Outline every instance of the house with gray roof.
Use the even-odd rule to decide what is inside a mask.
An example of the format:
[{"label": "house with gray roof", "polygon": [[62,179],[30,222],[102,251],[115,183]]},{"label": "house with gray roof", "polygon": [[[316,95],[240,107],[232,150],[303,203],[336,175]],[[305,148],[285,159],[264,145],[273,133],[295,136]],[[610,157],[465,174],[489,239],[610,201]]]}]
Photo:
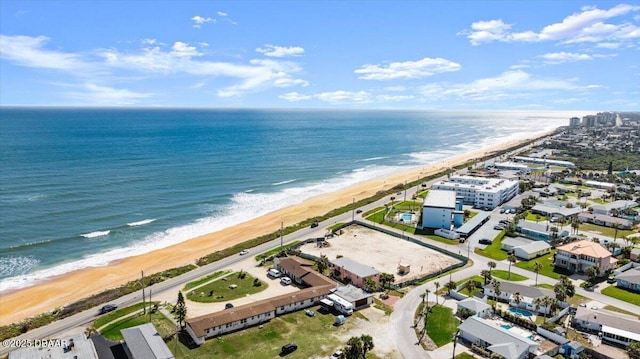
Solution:
[{"label": "house with gray roof", "polygon": [[373,267],[362,264],[346,257],[342,257],[330,261],[330,267],[335,278],[339,279],[346,283],[350,283],[361,288],[366,288],[365,282],[366,278],[371,278],[377,285],[379,282],[379,278],[380,272]]},{"label": "house with gray roof", "polygon": [[458,314],[461,310],[465,309],[474,313],[474,315],[481,318],[485,318],[491,315],[492,311],[492,307],[486,303],[475,298],[471,297],[457,302],[457,310]]},{"label": "house with gray roof", "polygon": [[158,332],[152,323],[148,323],[120,330],[125,342],[125,349],[130,355],[131,359],[173,359],[175,358],[165,343],[162,337]]},{"label": "house with gray roof", "polygon": [[640,293],[640,266],[635,268],[629,269],[615,276],[617,283],[617,287],[636,292]]},{"label": "house with gray roof", "polygon": [[529,357],[530,353],[534,355],[539,346],[537,343],[515,332],[508,330],[493,322],[475,316],[471,316],[459,326],[459,337],[467,341],[482,347],[507,359],[525,359]]},{"label": "house with gray roof", "polygon": [[626,209],[633,208],[639,205],[638,203],[630,200],[616,200],[616,201],[608,203],[601,205],[595,205],[591,206],[594,214],[611,215],[615,211],[621,211]]},{"label": "house with gray roof", "polygon": [[501,241],[502,249],[510,253],[512,253],[517,257],[524,260],[528,260],[550,253],[551,246],[546,241],[538,241],[517,237],[515,238],[506,238]]},{"label": "house with gray roof", "polygon": [[[521,220],[516,226],[516,230],[524,237],[540,241],[551,241],[553,238],[553,231],[551,230],[552,226],[544,224]],[[563,238],[569,235],[569,230],[558,230],[557,234],[558,238]]]},{"label": "house with gray roof", "polygon": [[356,310],[370,306],[373,302],[373,298],[374,294],[352,285],[348,284],[349,285],[337,287],[331,290],[332,293],[347,301],[351,303],[354,309]]},{"label": "house with gray roof", "polygon": [[9,359],[72,359],[76,358],[89,359],[99,359],[96,349],[92,340],[86,338],[84,334],[78,334],[73,336],[62,339],[52,340],[49,345],[45,346],[41,345],[34,345],[16,349],[10,352],[8,356]]},{"label": "house with gray roof", "polygon": [[627,345],[634,341],[640,342],[640,322],[635,317],[615,312],[610,312],[603,309],[592,309],[584,307],[578,307],[572,324],[580,330],[586,330],[598,333],[602,333],[602,340],[611,342],[622,345]]},{"label": "house with gray roof", "polygon": [[632,221],[626,219],[602,214],[583,212],[578,215],[579,220],[584,223],[591,223],[597,225],[609,227],[613,227],[617,224],[619,229],[632,229]]},{"label": "house with gray roof", "polygon": [[[531,311],[543,313],[549,313],[550,307],[539,307],[532,303],[537,298],[548,296],[555,299],[555,294],[552,290],[536,287],[522,285],[505,281],[500,282],[500,294],[498,298],[503,301],[507,302],[514,307],[524,308]],[[495,298],[495,289],[492,282],[484,286],[484,294]],[[516,303],[514,297],[517,292],[520,296],[520,302]]]}]

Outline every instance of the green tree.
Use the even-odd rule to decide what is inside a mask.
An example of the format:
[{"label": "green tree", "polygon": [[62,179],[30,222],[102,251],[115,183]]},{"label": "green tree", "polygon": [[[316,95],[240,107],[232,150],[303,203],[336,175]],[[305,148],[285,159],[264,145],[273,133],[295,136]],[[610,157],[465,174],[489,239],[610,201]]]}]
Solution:
[{"label": "green tree", "polygon": [[321,255],[318,260],[317,263],[318,272],[323,273],[330,267],[330,263],[328,257],[325,255]]},{"label": "green tree", "polygon": [[501,295],[500,283],[498,280],[494,279],[492,282],[492,285],[494,289],[494,300],[496,300],[497,301],[499,296]]},{"label": "green tree", "polygon": [[176,321],[177,319],[179,324],[180,328],[183,328],[183,323],[186,318],[187,312],[187,310],[185,302],[183,295],[181,291],[179,291],[177,300],[176,305],[174,309]]},{"label": "green tree", "polygon": [[575,287],[570,279],[566,275],[561,275],[558,279],[557,283],[553,287],[554,292],[558,301],[566,301],[566,299],[574,296],[575,292]]},{"label": "green tree", "polygon": [[369,277],[366,277],[364,281],[365,286],[365,290],[369,292],[374,292],[376,291],[378,286],[377,285],[375,281]]},{"label": "green tree", "polygon": [[513,296],[513,300],[516,304],[516,307],[519,307],[519,305],[523,299],[523,297],[519,292],[515,292]]},{"label": "green tree", "polygon": [[541,263],[537,262],[535,262],[533,266],[533,270],[536,274],[535,281],[535,285],[537,286],[538,275],[540,271],[541,269],[542,271],[543,266]]},{"label": "green tree", "polygon": [[495,262],[491,261],[490,260],[487,264],[487,265],[489,269],[489,273],[491,274],[491,271],[496,268],[497,264]]},{"label": "green tree", "polygon": [[640,359],[640,342],[633,342],[628,345],[627,350],[627,355],[628,353],[630,359]]},{"label": "green tree", "polygon": [[436,301],[436,305],[438,305],[438,290],[440,286],[440,284],[437,280],[435,283],[434,281],[434,285],[436,289],[435,293]]},{"label": "green tree", "polygon": [[351,337],[347,343],[347,347],[343,351],[343,355],[345,359],[365,359],[367,353],[374,348],[373,340],[371,336],[364,334],[359,337]]},{"label": "green tree", "polygon": [[471,279],[471,280],[466,281],[464,286],[470,295],[472,295],[477,287],[477,285],[475,281]]},{"label": "green tree", "polygon": [[594,282],[596,277],[599,273],[598,268],[594,265],[595,266],[591,266],[585,269],[584,273],[588,276],[591,283],[592,285]]},{"label": "green tree", "polygon": [[484,281],[484,285],[488,285],[487,284],[492,278],[491,272],[488,270],[482,270],[481,273],[482,278],[483,276]]},{"label": "green tree", "polygon": [[457,285],[455,281],[450,281],[445,284],[445,288],[447,289],[448,293],[449,295],[451,291],[451,290],[455,290],[457,289]]},{"label": "green tree", "polygon": [[511,266],[512,264],[517,262],[517,259],[515,255],[513,254],[509,254],[507,259],[509,263],[508,278],[510,281],[510,272]]},{"label": "green tree", "polygon": [[395,278],[393,274],[385,273],[381,273],[379,277],[380,282],[383,288],[384,288],[386,284],[389,284],[395,282]]}]

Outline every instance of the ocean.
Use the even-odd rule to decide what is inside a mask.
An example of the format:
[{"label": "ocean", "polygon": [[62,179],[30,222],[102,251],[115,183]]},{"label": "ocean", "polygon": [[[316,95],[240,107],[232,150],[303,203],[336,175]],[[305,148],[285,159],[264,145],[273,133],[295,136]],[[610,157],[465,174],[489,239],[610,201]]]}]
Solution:
[{"label": "ocean", "polygon": [[483,147],[529,136],[568,124],[568,118],[579,114],[568,112],[515,111],[372,111],[151,109],[71,108],[24,108],[2,107],[0,113],[0,290],[8,290],[32,285],[40,280],[90,266],[103,266],[114,260],[147,252],[230,226],[321,194],[418,166],[422,166]]}]

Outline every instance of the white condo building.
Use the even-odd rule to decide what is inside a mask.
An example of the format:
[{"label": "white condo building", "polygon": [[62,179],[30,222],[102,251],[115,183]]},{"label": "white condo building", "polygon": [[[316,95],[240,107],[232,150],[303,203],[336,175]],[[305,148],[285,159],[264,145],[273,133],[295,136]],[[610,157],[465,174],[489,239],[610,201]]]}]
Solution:
[{"label": "white condo building", "polygon": [[431,188],[435,190],[455,191],[455,194],[462,197],[465,204],[472,205],[487,210],[491,210],[514,197],[519,192],[519,185],[518,181],[490,178],[486,178],[467,176],[451,176],[448,181],[441,181],[434,184]]},{"label": "white condo building", "polygon": [[452,191],[435,190],[431,189],[428,193],[423,203],[422,220],[422,228],[432,228],[451,229],[454,218],[454,212],[461,212],[462,207],[462,203],[456,204],[456,193]]}]

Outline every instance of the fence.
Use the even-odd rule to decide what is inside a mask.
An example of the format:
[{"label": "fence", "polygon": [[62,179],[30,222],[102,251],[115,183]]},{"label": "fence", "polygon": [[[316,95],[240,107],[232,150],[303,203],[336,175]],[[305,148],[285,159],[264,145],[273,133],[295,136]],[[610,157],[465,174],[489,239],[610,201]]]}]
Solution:
[{"label": "fence", "polygon": [[541,326],[538,326],[536,330],[537,333],[546,338],[558,344],[563,345],[569,342],[569,340],[563,336],[552,332],[542,328]]}]

